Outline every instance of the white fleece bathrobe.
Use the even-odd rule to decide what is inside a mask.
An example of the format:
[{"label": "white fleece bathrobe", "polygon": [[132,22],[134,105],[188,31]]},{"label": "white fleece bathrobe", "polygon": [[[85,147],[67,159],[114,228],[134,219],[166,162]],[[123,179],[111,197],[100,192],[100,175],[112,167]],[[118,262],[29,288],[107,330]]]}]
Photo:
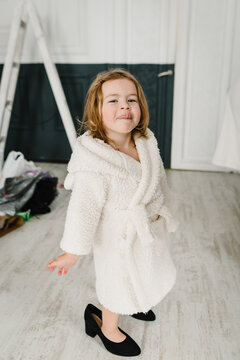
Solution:
[{"label": "white fleece bathrobe", "polygon": [[[88,130],[77,138],[67,169],[68,173],[64,182],[64,187],[72,191],[67,211],[64,232],[59,246],[63,251],[80,255],[89,254],[92,249],[96,274],[96,292],[99,302],[112,312],[129,315],[138,312],[146,312],[153,306],[160,302],[172,288],[176,280],[176,270],[170,254],[166,240],[166,232],[175,232],[180,222],[173,215],[178,207],[179,203],[174,193],[169,189],[157,141],[152,131],[148,127],[147,132],[149,139],[133,137],[135,142],[140,162],[128,155],[116,150],[102,140],[91,137]],[[158,215],[162,216],[156,220]]]}]

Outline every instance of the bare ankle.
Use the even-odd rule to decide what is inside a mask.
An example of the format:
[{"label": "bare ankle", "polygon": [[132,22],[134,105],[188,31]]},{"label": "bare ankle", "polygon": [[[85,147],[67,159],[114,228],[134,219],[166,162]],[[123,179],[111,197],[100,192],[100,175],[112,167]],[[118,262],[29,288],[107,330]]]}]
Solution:
[{"label": "bare ankle", "polygon": [[103,306],[102,309],[102,327],[101,325],[102,330],[109,334],[117,333],[119,331],[118,326],[118,324],[119,314],[111,312]]},{"label": "bare ankle", "polygon": [[118,332],[119,331],[118,327],[106,326],[102,325],[101,328],[102,331],[104,331],[104,333],[110,334],[114,334]]}]

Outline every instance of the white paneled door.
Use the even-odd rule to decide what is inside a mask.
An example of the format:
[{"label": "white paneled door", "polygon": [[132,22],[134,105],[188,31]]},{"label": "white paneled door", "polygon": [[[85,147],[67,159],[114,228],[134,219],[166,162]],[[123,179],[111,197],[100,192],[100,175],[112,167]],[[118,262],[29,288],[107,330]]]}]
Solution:
[{"label": "white paneled door", "polygon": [[[181,169],[223,171],[231,170],[213,165],[212,160],[220,131],[227,99],[227,91],[229,84],[236,51],[237,42],[232,41],[237,36],[240,41],[240,36],[236,31],[236,25],[240,20],[239,4],[238,0],[180,0],[178,10],[177,41],[177,47],[175,69],[175,77],[173,119],[172,156],[171,161],[172,168]],[[238,71],[240,71],[240,64],[238,58]]]}]

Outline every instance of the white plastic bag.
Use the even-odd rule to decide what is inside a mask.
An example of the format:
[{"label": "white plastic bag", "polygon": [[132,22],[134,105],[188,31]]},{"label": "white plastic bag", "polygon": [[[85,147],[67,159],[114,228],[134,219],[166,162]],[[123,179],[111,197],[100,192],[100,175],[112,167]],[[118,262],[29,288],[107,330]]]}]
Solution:
[{"label": "white plastic bag", "polygon": [[10,151],[8,155],[4,164],[3,168],[1,172],[0,185],[0,189],[4,186],[5,179],[8,177],[13,177],[18,176],[22,174],[26,171],[29,170],[33,170],[37,169],[37,170],[41,171],[41,168],[36,166],[33,161],[28,161],[25,159],[23,154],[19,151]]}]

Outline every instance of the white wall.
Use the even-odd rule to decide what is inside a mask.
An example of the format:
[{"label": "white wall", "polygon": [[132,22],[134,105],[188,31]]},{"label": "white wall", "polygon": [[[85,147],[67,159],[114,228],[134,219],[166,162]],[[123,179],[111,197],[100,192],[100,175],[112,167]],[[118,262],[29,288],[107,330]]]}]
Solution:
[{"label": "white wall", "polygon": [[[230,62],[231,60],[230,73],[230,78],[229,85],[231,85],[236,79],[240,78],[240,2],[236,0],[233,7],[234,14],[234,18],[233,22],[234,28],[232,40],[232,52]],[[239,96],[240,98],[240,93]]]},{"label": "white wall", "polygon": [[[41,19],[54,63],[127,63],[174,63],[176,42],[176,6],[177,0],[61,0],[33,0]],[[14,8],[21,1],[17,0],[0,0],[0,63],[4,63],[4,54],[6,50],[10,24]],[[34,63],[41,62],[41,57],[37,48],[30,24],[27,30],[27,36],[22,59],[22,63]]]}]

